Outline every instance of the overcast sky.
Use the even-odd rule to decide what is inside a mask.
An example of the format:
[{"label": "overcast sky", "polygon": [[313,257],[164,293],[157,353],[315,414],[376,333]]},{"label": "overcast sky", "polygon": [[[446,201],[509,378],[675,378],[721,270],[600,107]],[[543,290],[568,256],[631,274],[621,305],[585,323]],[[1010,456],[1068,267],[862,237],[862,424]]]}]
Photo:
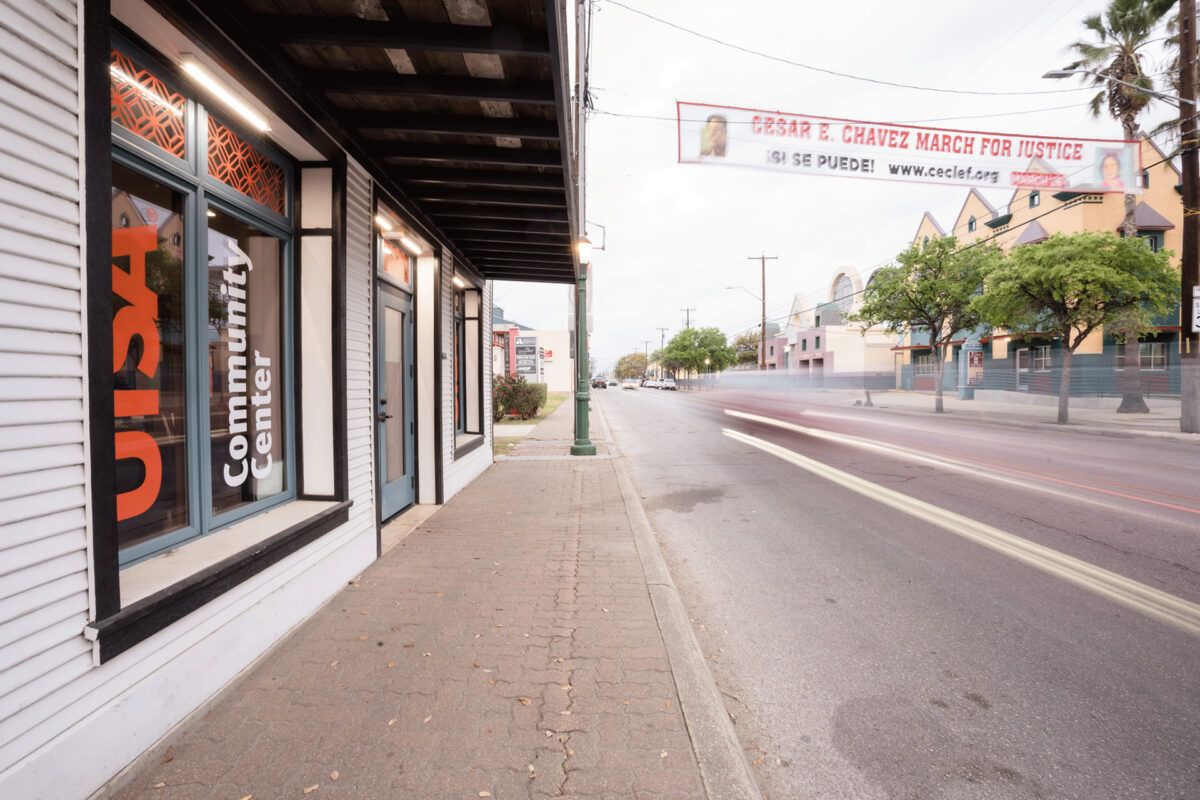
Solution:
[{"label": "overcast sky", "polygon": [[[767,263],[767,320],[786,316],[795,292],[823,302],[841,265],[853,266],[864,277],[909,244],[926,209],[949,231],[969,188],[782,174],[735,167],[677,163],[676,100],[881,122],[917,122],[934,127],[1051,136],[1121,139],[1119,123],[1091,118],[1085,106],[1093,91],[1034,94],[1079,86],[1077,80],[1043,80],[1042,74],[1072,61],[1064,48],[1086,33],[1080,21],[1106,6],[1096,0],[1013,0],[1006,3],[869,0],[852,3],[798,3],[787,0],[619,0],[630,7],[740,47],[843,73],[940,89],[1030,93],[1011,96],[982,96],[901,89],[818,73],[708,41],[637,14],[609,0],[594,5],[590,78],[595,108],[587,127],[587,219],[606,228],[606,251],[595,251],[592,353],[598,371],[610,369],[620,355],[658,345],[662,326],[668,339],[685,325],[684,308],[692,307],[692,326],[718,326],[730,336],[759,324],[760,303],[733,285],[760,294],[760,252],[779,258]],[[567,290],[560,286],[498,282],[495,299],[509,318],[542,329],[566,328]],[[1155,102],[1141,120],[1147,129],[1175,114],[1169,106]],[[997,208],[1007,202],[1012,191],[983,191]],[[602,231],[591,223],[588,236],[599,245]]]}]

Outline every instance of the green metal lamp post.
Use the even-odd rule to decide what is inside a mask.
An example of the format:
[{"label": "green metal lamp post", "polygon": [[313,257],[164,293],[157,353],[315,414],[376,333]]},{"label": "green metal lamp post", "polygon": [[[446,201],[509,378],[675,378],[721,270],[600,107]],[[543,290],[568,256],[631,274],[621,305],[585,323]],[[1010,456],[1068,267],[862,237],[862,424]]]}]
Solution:
[{"label": "green metal lamp post", "polygon": [[577,243],[580,263],[584,267],[583,274],[577,278],[576,323],[576,360],[577,382],[575,398],[575,439],[569,452],[573,455],[595,455],[597,451],[589,436],[589,407],[590,403],[587,317],[586,308],[586,286],[587,268],[590,261],[592,244],[584,235]]}]

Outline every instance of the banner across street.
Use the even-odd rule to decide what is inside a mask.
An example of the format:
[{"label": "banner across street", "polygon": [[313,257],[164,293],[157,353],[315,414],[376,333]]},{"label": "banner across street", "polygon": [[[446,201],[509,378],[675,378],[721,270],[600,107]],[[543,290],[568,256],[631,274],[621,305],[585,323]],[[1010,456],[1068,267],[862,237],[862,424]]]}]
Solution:
[{"label": "banner across street", "polygon": [[1135,141],[1067,138],[956,130],[850,120],[678,101],[677,106],[679,147],[678,162],[758,168],[809,175],[826,175],[931,184],[1057,191],[1142,193],[1140,145]]}]

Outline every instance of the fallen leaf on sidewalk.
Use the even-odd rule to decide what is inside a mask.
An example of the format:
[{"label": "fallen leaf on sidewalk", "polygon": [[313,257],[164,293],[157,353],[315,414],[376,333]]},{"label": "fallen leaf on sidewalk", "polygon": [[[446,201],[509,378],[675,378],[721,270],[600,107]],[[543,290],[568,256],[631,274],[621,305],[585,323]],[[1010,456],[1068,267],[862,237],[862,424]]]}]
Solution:
[{"label": "fallen leaf on sidewalk", "polygon": [[395,662],[390,662],[387,664],[387,668],[393,668],[395,664]]},{"label": "fallen leaf on sidewalk", "polygon": [[339,776],[339,771],[335,770],[330,773],[330,778],[334,781],[338,780]]},{"label": "fallen leaf on sidewalk", "polygon": [[660,758],[665,758],[668,756],[668,752],[666,750],[662,750],[660,753]]},{"label": "fallen leaf on sidewalk", "polygon": [[531,705],[531,699],[526,697],[521,697],[517,699],[522,705],[527,706]]},{"label": "fallen leaf on sidewalk", "polygon": [[409,648],[413,648],[415,645],[411,643],[403,645],[403,648],[407,649]]},{"label": "fallen leaf on sidewalk", "polygon": [[669,701],[665,701],[665,708],[669,708],[671,705],[671,701],[667,700]]},{"label": "fallen leaf on sidewalk", "polygon": [[254,796],[251,794],[249,794],[244,797],[239,799],[242,800],[250,800]]},{"label": "fallen leaf on sidewalk", "polygon": [[490,792],[486,791],[482,791],[477,795],[480,797],[490,797],[492,796]]},{"label": "fallen leaf on sidewalk", "polygon": [[164,764],[168,763],[174,759],[174,752],[173,745],[166,750],[164,757],[160,763]]},{"label": "fallen leaf on sidewalk", "polygon": [[394,725],[397,720],[397,718],[393,718],[387,723],[389,727],[393,725]]},{"label": "fallen leaf on sidewalk", "polygon": [[444,593],[440,592],[435,595],[438,597],[443,597],[444,595]]},{"label": "fallen leaf on sidewalk", "polygon": [[337,665],[339,662],[339,660],[335,660],[330,663],[330,667],[332,667],[337,666]]},{"label": "fallen leaf on sidewalk", "polygon": [[427,723],[432,720],[432,715],[428,716],[423,720],[423,723]]},{"label": "fallen leaf on sidewalk", "polygon": [[165,782],[159,782],[161,783],[154,784],[151,788],[157,789],[162,788],[166,786]]},{"label": "fallen leaf on sidewalk", "polygon": [[303,790],[303,794],[307,795],[313,792],[319,788],[319,784],[315,784],[309,787],[308,787]]},{"label": "fallen leaf on sidewalk", "polygon": [[368,636],[364,635],[357,638],[360,641],[366,640]]}]

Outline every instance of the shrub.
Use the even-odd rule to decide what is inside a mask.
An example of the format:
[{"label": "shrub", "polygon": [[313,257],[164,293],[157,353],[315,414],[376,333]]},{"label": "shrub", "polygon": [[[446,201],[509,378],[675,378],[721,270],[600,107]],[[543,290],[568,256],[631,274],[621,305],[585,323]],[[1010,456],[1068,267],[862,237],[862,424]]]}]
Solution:
[{"label": "shrub", "polygon": [[535,417],[540,407],[546,404],[547,390],[546,384],[528,383],[522,375],[493,376],[493,421],[499,421],[507,414],[512,413],[524,419]]},{"label": "shrub", "polygon": [[524,383],[517,390],[515,398],[509,410],[517,414],[521,419],[526,420],[536,416],[540,406],[539,399],[540,395],[536,385]]},{"label": "shrub", "polygon": [[493,376],[493,421],[500,421],[509,411],[513,406],[520,388],[526,384],[524,376],[514,375]]},{"label": "shrub", "polygon": [[538,392],[538,407],[540,408],[546,405],[548,398],[548,384],[544,383],[529,383],[529,385],[536,388]]}]

